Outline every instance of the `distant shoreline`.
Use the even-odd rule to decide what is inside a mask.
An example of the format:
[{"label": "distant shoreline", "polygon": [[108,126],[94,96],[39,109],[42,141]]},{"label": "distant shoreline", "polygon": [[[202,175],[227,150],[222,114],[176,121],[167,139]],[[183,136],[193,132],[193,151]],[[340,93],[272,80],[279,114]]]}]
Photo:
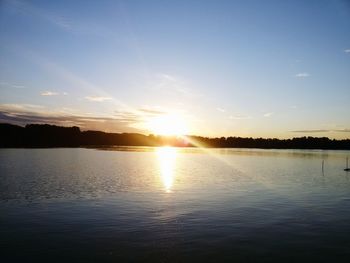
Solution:
[{"label": "distant shoreline", "polygon": [[[121,145],[102,145],[92,146],[88,145],[88,146],[81,145],[79,146],[46,146],[48,147],[42,146],[34,146],[16,147],[18,146],[6,147],[0,146],[0,149],[92,149],[96,150],[117,151],[129,151],[133,147],[138,149],[137,152],[140,152],[140,148],[144,147],[145,149],[155,149],[161,147],[172,147],[182,149],[201,149],[200,147],[192,146],[179,146],[165,145],[153,146],[135,145],[131,146]],[[210,149],[214,150],[225,149],[232,149],[255,150],[295,150],[318,151],[326,151],[330,150],[339,151],[350,151],[350,149],[344,149],[338,148],[340,149],[331,148],[333,149],[325,148],[326,149],[320,148],[273,148],[241,147],[202,147],[202,149]],[[149,150],[145,150],[146,153]],[[125,148],[125,150],[122,149]]]},{"label": "distant shoreline", "polygon": [[301,137],[290,139],[262,138],[222,137],[212,138],[197,136],[168,136],[146,135],[135,133],[108,133],[100,131],[81,131],[79,127],[63,127],[46,124],[29,124],[24,127],[16,125],[4,123],[0,123],[0,148],[96,148],[126,146],[136,146],[157,147],[166,146],[183,147],[222,148],[271,149],[293,149],[322,150],[350,150],[350,139],[337,140],[324,137]]}]

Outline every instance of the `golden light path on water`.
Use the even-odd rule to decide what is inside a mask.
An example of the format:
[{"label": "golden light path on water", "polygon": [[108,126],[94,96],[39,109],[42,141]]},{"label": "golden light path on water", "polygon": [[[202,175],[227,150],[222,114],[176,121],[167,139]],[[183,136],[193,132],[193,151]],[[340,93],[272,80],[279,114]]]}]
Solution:
[{"label": "golden light path on water", "polygon": [[175,175],[175,171],[176,157],[177,152],[176,148],[170,147],[161,147],[156,149],[156,153],[158,158],[159,165],[161,178],[166,192],[170,194],[173,183]]}]

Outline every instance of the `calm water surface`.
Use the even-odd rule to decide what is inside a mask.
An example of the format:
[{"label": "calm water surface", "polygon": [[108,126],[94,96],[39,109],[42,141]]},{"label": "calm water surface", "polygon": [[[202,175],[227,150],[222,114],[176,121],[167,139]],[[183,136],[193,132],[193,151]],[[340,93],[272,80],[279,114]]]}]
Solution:
[{"label": "calm water surface", "polygon": [[[264,150],[224,149],[201,150],[197,149],[153,148],[133,148],[91,149],[0,149],[0,262],[7,262],[178,262],[295,262],[315,260],[319,262],[349,262],[350,254],[350,173],[343,171],[346,157],[350,152],[340,151]],[[322,159],[325,163],[323,173],[321,167]]]}]

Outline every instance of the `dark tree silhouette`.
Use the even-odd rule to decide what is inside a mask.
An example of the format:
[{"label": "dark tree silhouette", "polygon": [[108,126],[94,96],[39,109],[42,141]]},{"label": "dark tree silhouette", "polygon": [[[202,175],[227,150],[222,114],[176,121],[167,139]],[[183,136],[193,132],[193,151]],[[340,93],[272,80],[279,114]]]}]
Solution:
[{"label": "dark tree silhouette", "polygon": [[262,138],[252,138],[230,137],[212,138],[197,136],[185,136],[187,137],[145,135],[134,133],[107,133],[99,131],[82,131],[77,127],[62,127],[46,124],[42,125],[36,124],[30,124],[23,127],[4,123],[0,125],[0,147],[4,148],[9,147],[73,147],[96,146],[161,146],[165,145],[183,147],[197,147],[236,148],[299,149],[345,149],[350,150],[350,139],[339,140],[331,139],[324,137],[319,138],[313,137],[302,137],[290,139],[282,139],[270,138],[266,139]]}]

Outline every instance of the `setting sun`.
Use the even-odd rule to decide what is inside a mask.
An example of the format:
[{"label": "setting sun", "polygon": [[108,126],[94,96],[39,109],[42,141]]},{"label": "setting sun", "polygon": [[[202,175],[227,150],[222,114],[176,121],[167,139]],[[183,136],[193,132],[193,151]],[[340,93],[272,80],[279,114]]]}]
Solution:
[{"label": "setting sun", "polygon": [[184,135],[188,133],[188,128],[187,124],[185,120],[182,116],[174,114],[169,114],[165,115],[162,115],[154,118],[149,121],[147,126],[150,131],[158,135],[173,136],[177,136]]}]

